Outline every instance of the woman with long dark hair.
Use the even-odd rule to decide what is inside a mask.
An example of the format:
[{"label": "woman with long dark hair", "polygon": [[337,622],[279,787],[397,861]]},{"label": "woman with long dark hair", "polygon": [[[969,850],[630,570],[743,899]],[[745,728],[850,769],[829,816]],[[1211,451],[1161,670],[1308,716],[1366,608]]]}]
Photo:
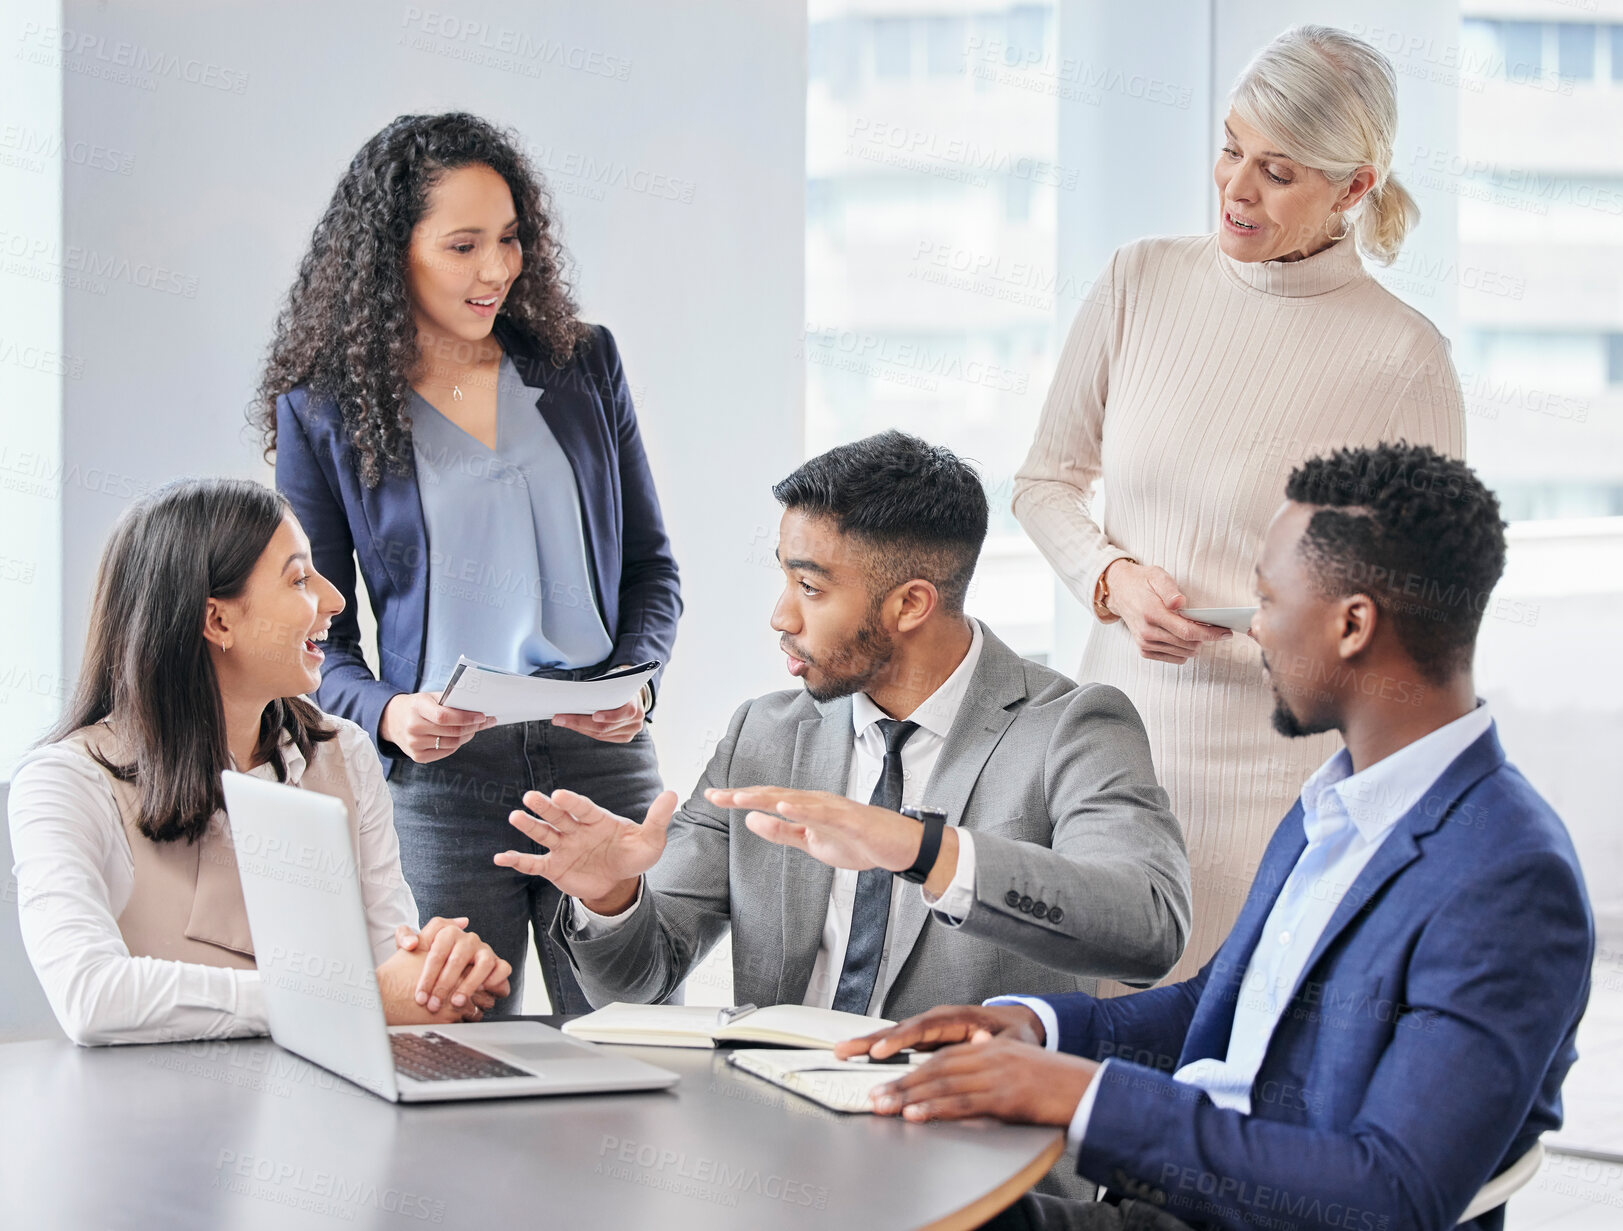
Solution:
[{"label": "woman with long dark hair", "polygon": [[144,1042],[266,1033],[266,1013],[222,796],[222,770],[234,769],[340,798],[349,811],[383,1007],[391,1025],[477,1018],[508,990],[509,966],[459,920],[436,919],[417,933],[417,906],[401,874],[388,794],[368,739],[352,722],[329,718],[302,697],[319,685],[327,630],[344,601],[311,565],[309,544],[283,497],[252,481],[218,480],[173,483],[129,509],[103,551],[80,681],[65,718],[15,773],[8,801],[24,944],[60,1024],[79,1043]]},{"label": "woman with long dark hair", "polygon": [[574,679],[670,656],[681,606],[677,575],[619,355],[609,331],[578,320],[546,195],[513,140],[468,114],[400,117],[367,142],[349,165],[316,229],[280,317],[260,389],[258,414],[280,487],[310,533],[316,566],[351,600],[358,566],[378,621],[376,672],[363,655],[361,628],[351,613],[335,619],[319,704],[372,734],[389,774],[407,879],[428,909],[454,900],[514,968],[513,1011],[532,927],[554,1012],[589,1008],[566,961],[545,937],[561,903],[552,885],[492,865],[491,854],[512,844],[507,818],[525,791],[570,786],[623,815],[642,816],[661,789],[656,758],[644,722],[654,689],[616,711],[504,726],[436,703],[459,656],[511,671]]}]

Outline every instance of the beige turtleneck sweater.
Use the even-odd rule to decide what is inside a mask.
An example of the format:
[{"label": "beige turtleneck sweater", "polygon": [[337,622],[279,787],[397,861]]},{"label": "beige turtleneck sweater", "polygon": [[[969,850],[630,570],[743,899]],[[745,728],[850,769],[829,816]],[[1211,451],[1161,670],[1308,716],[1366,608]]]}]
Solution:
[{"label": "beige turtleneck sweater", "polygon": [[[1210,236],[1146,239],[1119,248],[1071,326],[1028,458],[1015,480],[1014,513],[1054,568],[1089,609],[1102,568],[1121,555],[1168,570],[1192,607],[1254,605],[1252,572],[1267,523],[1282,501],[1286,477],[1301,460],[1334,449],[1402,438],[1462,457],[1465,411],[1446,341],[1425,317],[1402,303],[1367,275],[1350,240],[1298,262],[1241,263],[1224,255]],[[1146,723],[1157,771],[1184,829],[1192,867],[1194,919],[1191,941],[1168,981],[1190,977],[1215,953],[1237,916],[1268,839],[1308,777],[1340,744],[1334,733],[1289,741],[1271,729],[1272,698],[1254,641],[1242,635],[1207,645],[1182,666],[1143,659],[1119,620],[1094,629],[1078,677],[1117,685],[1133,700]],[[1091,491],[1102,480],[1102,505]]]}]

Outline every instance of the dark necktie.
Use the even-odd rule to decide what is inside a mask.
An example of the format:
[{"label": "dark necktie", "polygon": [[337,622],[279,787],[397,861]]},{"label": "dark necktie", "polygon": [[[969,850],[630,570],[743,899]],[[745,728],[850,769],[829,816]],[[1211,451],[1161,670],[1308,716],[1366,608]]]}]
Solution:
[{"label": "dark necktie", "polygon": [[[886,869],[876,868],[860,871],[854,902],[849,940],[832,1008],[865,1015],[877,981],[890,910],[893,874]],[[869,803],[895,812],[902,806],[904,777],[901,748],[918,727],[917,723],[881,718],[878,723],[885,745],[883,768]]]}]

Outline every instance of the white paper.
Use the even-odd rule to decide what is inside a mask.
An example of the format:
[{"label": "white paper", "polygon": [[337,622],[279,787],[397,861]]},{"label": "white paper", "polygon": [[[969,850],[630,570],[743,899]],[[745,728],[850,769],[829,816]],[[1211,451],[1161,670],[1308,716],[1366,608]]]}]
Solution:
[{"label": "white paper", "polygon": [[[836,1111],[872,1114],[871,1092],[901,1076],[908,1066],[870,1063],[865,1058],[839,1061],[830,1050],[787,1051],[776,1049],[734,1050],[728,1057],[729,1064]],[[930,1057],[922,1053],[909,1056],[909,1065],[922,1063]]]},{"label": "white paper", "polygon": [[496,717],[498,725],[550,719],[559,714],[586,714],[615,709],[633,700],[657,670],[658,663],[643,670],[606,679],[578,681],[553,679],[517,674],[475,662],[461,656],[439,703]]}]

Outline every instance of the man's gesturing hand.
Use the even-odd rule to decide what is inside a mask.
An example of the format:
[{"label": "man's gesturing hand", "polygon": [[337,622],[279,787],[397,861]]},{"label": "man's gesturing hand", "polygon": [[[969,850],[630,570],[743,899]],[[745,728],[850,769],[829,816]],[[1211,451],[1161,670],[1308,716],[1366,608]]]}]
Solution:
[{"label": "man's gesturing hand", "polygon": [[510,823],[550,851],[541,856],[511,850],[494,855],[495,864],[546,878],[566,894],[580,899],[588,908],[603,914],[618,914],[634,899],[638,878],[657,862],[665,846],[668,826],[678,804],[675,792],[664,791],[653,803],[642,825],[604,810],[584,796],[564,789],[550,794],[528,791],[521,800],[530,811],[514,810],[510,815]]},{"label": "man's gesturing hand", "polygon": [[905,1049],[932,1050],[966,1042],[977,1036],[1000,1037],[1041,1046],[1045,1043],[1045,1030],[1039,1016],[1025,1005],[970,1005],[937,1007],[870,1034],[836,1043],[835,1054],[841,1059],[867,1054],[876,1059],[885,1059]]},{"label": "man's gesturing hand", "polygon": [[989,1116],[1008,1122],[1068,1126],[1098,1068],[1096,1063],[1067,1055],[1051,1053],[1030,1044],[979,1033],[972,1042],[948,1047],[923,1064],[909,1070],[897,1080],[875,1090],[872,1096],[875,1112],[917,1121]]},{"label": "man's gesturing hand", "polygon": [[877,867],[896,872],[910,867],[918,853],[922,831],[920,822],[882,808],[863,804],[832,792],[800,790],[768,786],[706,790],[706,798],[717,807],[750,810],[745,823],[753,833],[781,845],[792,846],[833,867],[860,871]]}]

